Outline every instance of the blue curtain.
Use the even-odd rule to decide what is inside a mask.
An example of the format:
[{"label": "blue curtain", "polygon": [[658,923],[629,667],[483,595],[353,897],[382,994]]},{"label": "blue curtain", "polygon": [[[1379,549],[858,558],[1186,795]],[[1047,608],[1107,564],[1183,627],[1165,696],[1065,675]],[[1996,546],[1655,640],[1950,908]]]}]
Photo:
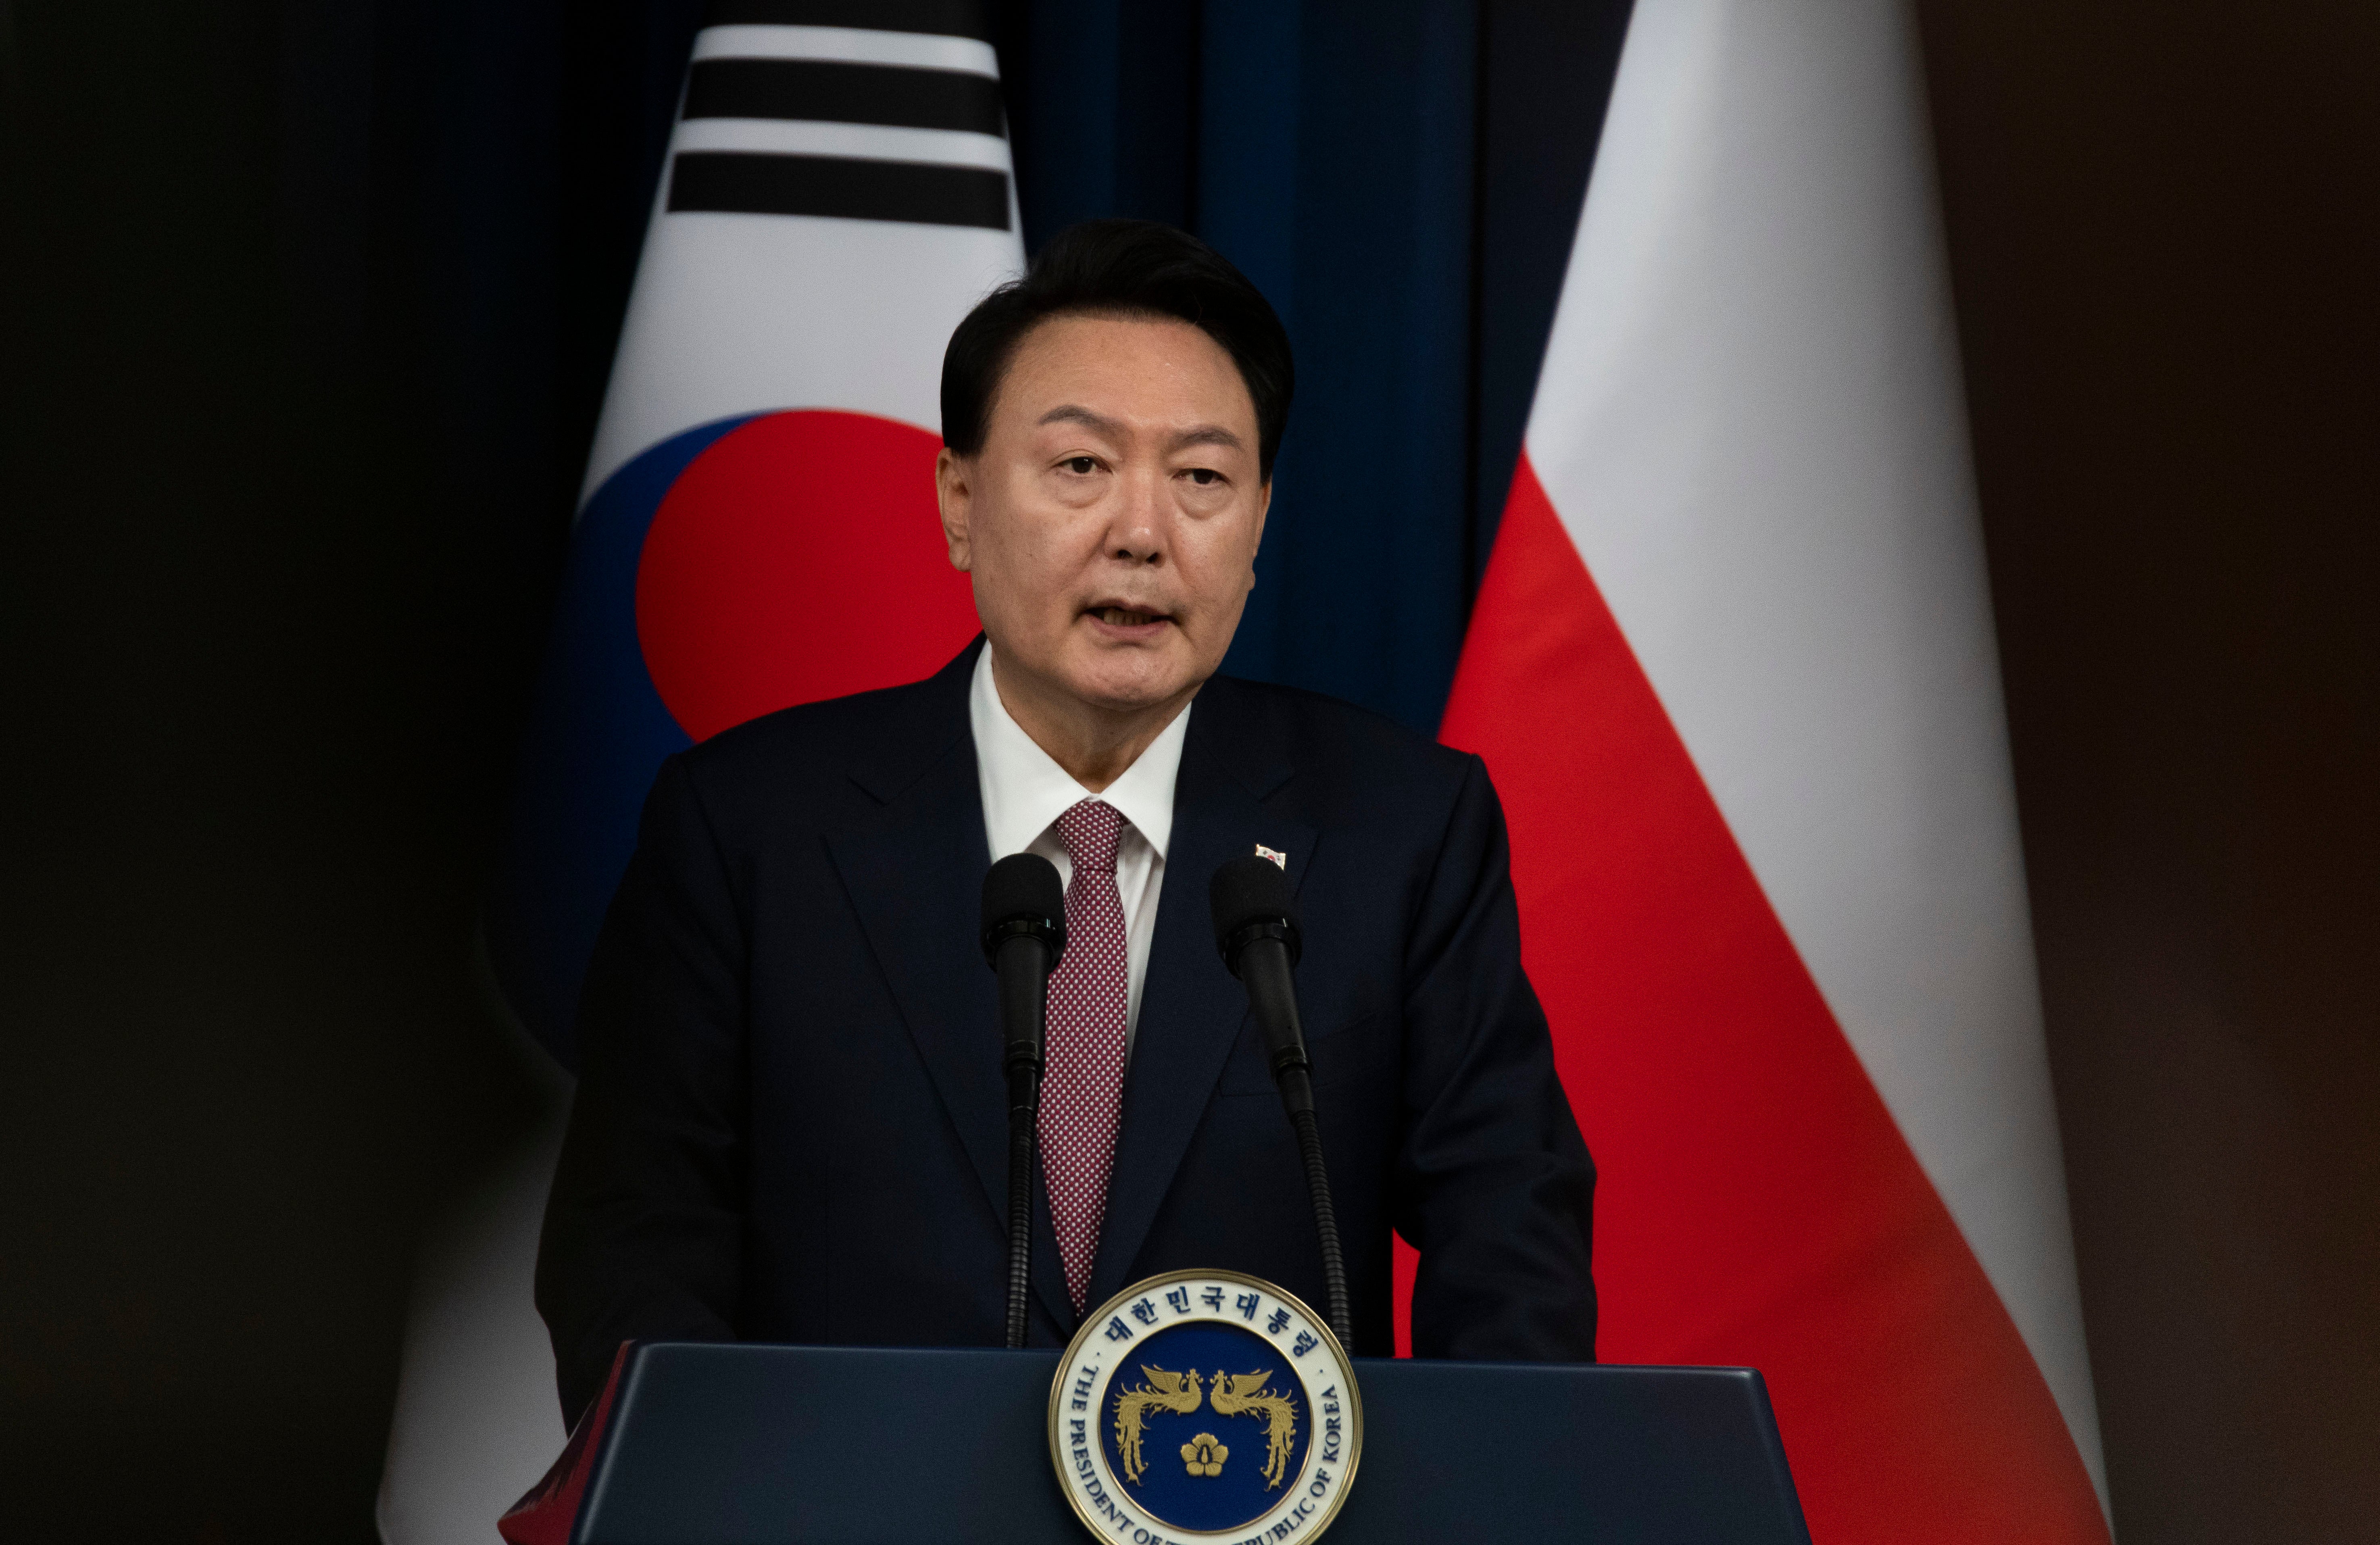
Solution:
[{"label": "blue curtain", "polygon": [[[1297,349],[1300,380],[1256,593],[1226,669],[1342,695],[1434,733],[1513,464],[1627,18],[1624,0],[1014,0],[994,7],[1028,248],[1071,221],[1113,213],[1163,220],[1199,233],[1246,271],[1283,315]],[[439,0],[449,24],[415,32],[501,31],[524,58],[505,71],[452,66],[448,90],[403,93],[437,113],[418,127],[458,163],[494,141],[550,155],[552,206],[474,202],[448,224],[423,211],[464,292],[516,291],[552,326],[550,404],[539,424],[553,493],[534,510],[556,540],[577,482],[662,159],[683,65],[702,16],[700,0],[613,0],[494,23],[476,8]],[[555,134],[523,135],[522,116],[547,112]],[[543,277],[520,268],[525,248],[552,255]],[[457,352],[484,348],[485,328],[459,332]],[[486,404],[460,419],[489,423]],[[491,379],[466,368],[448,380]]]},{"label": "blue curtain", "polygon": [[1038,0],[1003,15],[1001,41],[1028,247],[1072,221],[1111,213],[1165,220],[1198,233],[1233,260],[1269,295],[1296,344],[1300,380],[1257,587],[1226,669],[1349,698],[1434,732],[1519,442],[1626,19],[1625,0],[1519,5],[1483,0]]}]

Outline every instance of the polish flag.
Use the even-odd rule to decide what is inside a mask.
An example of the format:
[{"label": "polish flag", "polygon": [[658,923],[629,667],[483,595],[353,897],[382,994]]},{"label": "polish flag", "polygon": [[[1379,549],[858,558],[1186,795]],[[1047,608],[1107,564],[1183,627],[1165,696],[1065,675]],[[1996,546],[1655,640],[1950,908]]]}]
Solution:
[{"label": "polish flag", "polygon": [[1600,1355],[1629,1363],[1755,1365],[1765,1372],[1814,1538],[1826,1541],[2106,1541],[2105,1485],[2039,1011],[2012,786],[1913,27],[1898,0],[1637,0],[1519,463],[1441,732],[1485,757],[1508,810],[1527,967],[1550,1015],[1561,1072],[1597,1159]]}]

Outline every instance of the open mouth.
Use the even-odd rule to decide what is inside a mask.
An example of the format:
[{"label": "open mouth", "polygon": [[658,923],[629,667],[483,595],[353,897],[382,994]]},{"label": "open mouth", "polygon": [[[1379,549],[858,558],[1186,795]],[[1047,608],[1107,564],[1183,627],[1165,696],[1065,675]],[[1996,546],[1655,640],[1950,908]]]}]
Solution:
[{"label": "open mouth", "polygon": [[1140,627],[1170,621],[1168,614],[1153,610],[1116,605],[1102,605],[1087,609],[1089,615],[1112,626],[1123,627]]}]

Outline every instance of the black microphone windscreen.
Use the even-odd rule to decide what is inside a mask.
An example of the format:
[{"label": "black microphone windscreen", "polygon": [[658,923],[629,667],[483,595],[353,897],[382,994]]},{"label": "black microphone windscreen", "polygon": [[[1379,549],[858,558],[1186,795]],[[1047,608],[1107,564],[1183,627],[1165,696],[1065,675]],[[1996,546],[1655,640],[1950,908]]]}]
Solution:
[{"label": "black microphone windscreen", "polygon": [[1063,887],[1054,865],[1044,858],[1028,852],[1010,855],[994,863],[986,875],[982,890],[981,924],[986,933],[1008,922],[1022,920],[1050,920],[1062,925],[1065,915]]},{"label": "black microphone windscreen", "polygon": [[1266,858],[1250,855],[1227,862],[1216,869],[1210,882],[1210,908],[1216,937],[1220,948],[1237,932],[1252,923],[1285,922],[1294,931],[1300,924],[1288,878],[1282,868]]}]

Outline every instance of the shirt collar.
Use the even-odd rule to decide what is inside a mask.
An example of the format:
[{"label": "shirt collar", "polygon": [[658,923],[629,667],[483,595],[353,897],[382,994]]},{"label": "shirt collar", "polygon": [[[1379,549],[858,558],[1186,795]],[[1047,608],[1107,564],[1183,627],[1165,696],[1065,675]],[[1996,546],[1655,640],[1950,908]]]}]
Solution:
[{"label": "shirt collar", "polygon": [[1099,798],[1116,808],[1162,861],[1170,838],[1178,770],[1191,709],[1186,705],[1123,775],[1096,796],[1080,785],[1015,722],[1000,698],[992,675],[990,645],[987,641],[974,670],[970,694],[970,723],[978,758],[987,833],[994,860],[1025,851],[1067,809],[1086,798]]}]

